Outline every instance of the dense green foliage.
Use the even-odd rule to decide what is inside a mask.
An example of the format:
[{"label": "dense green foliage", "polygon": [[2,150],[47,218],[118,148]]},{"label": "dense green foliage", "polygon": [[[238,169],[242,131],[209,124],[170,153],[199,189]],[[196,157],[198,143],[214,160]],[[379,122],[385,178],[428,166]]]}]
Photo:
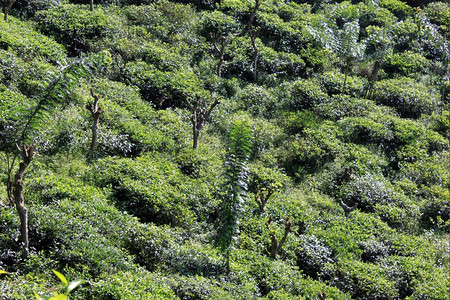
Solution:
[{"label": "dense green foliage", "polygon": [[[450,46],[450,3],[443,1],[384,0],[374,1],[201,0],[94,0],[94,10],[90,12],[87,0],[16,0],[6,21],[0,20],[0,299],[32,299],[36,293],[45,299],[70,292],[71,299],[448,299],[450,264]],[[29,221],[29,258],[21,258],[20,222],[14,207],[8,201],[7,180],[18,168],[11,162],[18,153],[16,143],[34,144],[35,156],[23,177]],[[221,99],[205,120],[197,149],[192,149],[192,112],[188,101],[199,98],[208,103]],[[88,153],[92,135],[91,90],[99,97],[98,139],[93,153]],[[198,107],[197,115],[205,114],[205,107]],[[56,283],[55,273],[63,284]]]}]

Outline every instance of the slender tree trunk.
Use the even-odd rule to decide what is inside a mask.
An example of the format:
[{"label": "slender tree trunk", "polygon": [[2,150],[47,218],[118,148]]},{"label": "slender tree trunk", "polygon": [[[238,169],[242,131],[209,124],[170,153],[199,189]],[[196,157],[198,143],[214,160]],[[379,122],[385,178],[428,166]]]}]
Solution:
[{"label": "slender tree trunk", "polygon": [[[271,258],[275,259],[278,253],[281,252],[283,246],[287,239],[288,235],[291,230],[292,224],[288,217],[287,219],[286,217],[284,234],[280,242],[278,242],[278,238],[276,236],[274,232],[270,232],[271,239],[270,256]],[[270,231],[270,225],[272,221],[272,216],[270,216],[268,221],[266,222],[266,226]]]},{"label": "slender tree trunk", "polygon": [[259,52],[259,50],[256,44],[256,33],[251,29],[250,35],[252,46],[254,50],[253,67],[253,72],[254,80],[256,83],[257,75],[257,64]]},{"label": "slender tree trunk", "polygon": [[185,100],[188,106],[192,113],[191,118],[193,134],[193,149],[197,149],[198,145],[199,134],[205,123],[208,120],[211,113],[215,106],[219,104],[221,100],[217,99],[212,103],[211,103],[210,107],[206,110],[200,107],[201,97],[196,95],[196,100],[193,104],[186,98]]},{"label": "slender tree trunk", "polygon": [[347,57],[346,61],[346,65],[345,76],[342,89],[342,93],[345,93],[346,81],[347,81],[348,73],[349,66],[350,62],[350,58]]},{"label": "slender tree trunk", "polygon": [[91,126],[92,132],[92,138],[90,147],[89,152],[89,158],[91,159],[93,156],[98,137],[98,124],[100,116],[102,112],[100,107],[98,106],[98,102],[100,98],[100,96],[94,93],[92,89],[90,89],[91,94],[94,99],[94,101],[91,105],[87,104],[87,108],[91,113],[94,119],[92,127]]},{"label": "slender tree trunk", "polygon": [[14,182],[14,198],[16,206],[17,211],[20,219],[20,229],[21,235],[20,240],[22,244],[23,250],[22,256],[25,260],[28,257],[29,253],[28,224],[28,219],[27,210],[24,204],[23,189],[23,177],[27,168],[31,162],[33,157],[33,146],[26,147],[24,144],[22,151],[23,161],[19,165],[19,169],[15,175]]},{"label": "slender tree trunk", "polygon": [[197,107],[195,105],[195,108],[192,113],[193,113],[191,118],[193,129],[193,149],[197,149],[198,147],[199,131],[198,127],[197,110],[196,112]]},{"label": "slender tree trunk", "polygon": [[96,116],[94,119],[94,121],[92,127],[92,138],[89,152],[92,154],[93,154],[98,137],[98,122],[99,118]]},{"label": "slender tree trunk", "polygon": [[226,45],[226,39],[224,36],[220,36],[220,49],[217,43],[217,41],[219,37],[219,33],[210,33],[211,38],[213,39],[213,43],[214,51],[218,54],[219,58],[219,61],[216,66],[216,71],[218,76],[221,77],[221,69],[224,62],[224,57]]},{"label": "slender tree trunk", "polygon": [[90,11],[93,11],[93,0],[90,0]]},{"label": "slender tree trunk", "polygon": [[4,0],[3,5],[3,9],[2,9],[4,16],[4,21],[7,22],[8,22],[8,17],[9,11],[10,11],[13,4],[14,4],[15,0]]}]

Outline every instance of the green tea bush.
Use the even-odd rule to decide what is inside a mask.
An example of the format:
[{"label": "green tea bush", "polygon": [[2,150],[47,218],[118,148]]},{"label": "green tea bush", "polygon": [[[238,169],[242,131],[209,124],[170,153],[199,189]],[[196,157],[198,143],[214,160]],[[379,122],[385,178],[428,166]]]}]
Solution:
[{"label": "green tea bush", "polygon": [[320,278],[325,279],[330,279],[333,274],[333,269],[329,265],[335,262],[334,254],[330,248],[317,239],[314,235],[308,236],[309,235],[304,235],[300,237],[298,247],[296,251],[297,261],[297,266],[303,271],[305,275],[309,276],[312,278],[316,279]]},{"label": "green tea bush", "polygon": [[427,228],[435,228],[447,231],[450,229],[450,193],[448,188],[443,187],[439,185],[435,185],[428,187],[422,187],[424,195],[423,196],[425,200],[422,207],[421,212],[422,213],[421,220],[422,224]]},{"label": "green tea bush", "polygon": [[413,52],[413,51],[408,50],[403,52],[391,54],[383,65],[383,70],[390,74],[397,74],[403,76],[409,76],[414,73],[422,72],[426,71],[431,66],[429,60],[420,53]]},{"label": "green tea bush", "polygon": [[199,77],[190,70],[180,69],[173,72],[167,72],[159,70],[154,67],[143,62],[134,62],[129,64],[123,76],[125,83],[139,87],[143,99],[153,103],[157,108],[178,107],[185,107],[184,98],[186,96],[194,97],[195,95],[204,96],[206,92]]},{"label": "green tea bush", "polygon": [[12,272],[17,271],[13,268],[19,268],[18,264],[20,260],[21,254],[19,250],[20,248],[17,242],[19,239],[19,231],[16,229],[19,228],[19,221],[16,215],[16,211],[11,207],[7,207],[0,204],[0,227],[1,231],[0,236],[0,269],[5,270]]},{"label": "green tea bush", "polygon": [[[135,160],[127,159],[117,159],[113,158],[100,160],[95,167],[98,176],[94,181],[100,186],[113,188],[112,199],[118,207],[138,217],[144,222],[153,222],[159,224],[170,224],[183,227],[190,227],[196,218],[193,208],[203,202],[203,209],[199,210],[205,214],[211,213],[207,209],[216,202],[211,201],[212,193],[207,185],[181,174],[177,165],[162,157],[155,155],[148,155],[144,158],[139,158]],[[206,218],[201,213],[198,218]]]},{"label": "green tea bush", "polygon": [[25,61],[30,61],[34,59],[41,59],[48,62],[54,63],[63,61],[65,58],[65,50],[63,46],[55,42],[53,39],[42,34],[29,25],[23,22],[13,18],[7,23],[3,21],[0,22],[0,47],[1,49],[10,51]]},{"label": "green tea bush", "polygon": [[[131,270],[135,267],[132,261],[132,257],[121,247],[120,239],[109,238],[105,231],[99,232],[94,226],[89,224],[94,218],[102,218],[101,210],[97,208],[89,208],[84,205],[84,209],[80,211],[79,207],[71,208],[75,206],[73,200],[63,199],[56,202],[50,205],[38,205],[30,207],[30,246],[34,248],[38,251],[43,251],[53,260],[58,261],[61,266],[67,266],[78,270],[79,272],[84,270],[85,274],[94,277],[98,276],[102,273],[113,273],[120,270]],[[77,213],[81,211],[85,213],[82,219]],[[109,227],[108,231],[113,228]]]},{"label": "green tea bush", "polygon": [[401,20],[405,19],[405,18],[413,15],[413,8],[408,5],[402,1],[396,0],[383,0],[379,2],[381,6],[387,9],[391,12],[398,18]]},{"label": "green tea bush", "polygon": [[376,110],[382,110],[382,107],[377,107],[373,101],[367,99],[357,98],[346,95],[338,94],[340,95],[332,95],[328,100],[317,105],[313,109],[314,113],[324,118],[335,121],[348,117],[363,117]]},{"label": "green tea bush", "polygon": [[326,163],[333,160],[337,154],[341,152],[343,145],[341,138],[343,134],[339,128],[332,121],[325,121],[319,126],[305,129],[303,133],[299,134],[284,145],[285,150],[281,150],[279,154],[283,162],[283,166],[288,174],[292,176],[297,176],[300,178],[310,173],[317,171]]},{"label": "green tea bush", "polygon": [[223,67],[223,73],[225,78],[235,77],[252,82],[255,78],[254,77],[255,71],[257,75],[257,79],[265,79],[269,76],[274,78],[298,75],[304,67],[304,63],[302,58],[295,54],[287,52],[278,52],[269,47],[265,46],[259,38],[256,39],[256,44],[258,48],[257,70],[254,70],[254,51],[250,39],[243,36],[234,38],[227,47],[229,57]]},{"label": "green tea bush", "polygon": [[200,31],[203,36],[207,37],[211,34],[217,34],[222,37],[227,38],[232,37],[230,36],[239,32],[240,25],[237,20],[233,17],[224,13],[219,10],[215,10],[213,11],[207,11],[203,12],[201,22],[202,27]]},{"label": "green tea bush", "polygon": [[398,291],[394,282],[390,281],[388,276],[385,275],[384,271],[375,265],[353,260],[341,260],[339,263],[340,275],[334,283],[342,290],[348,292],[352,298],[375,299],[392,299],[398,297]]},{"label": "green tea bush", "polygon": [[0,67],[1,65],[0,79],[2,83],[2,89],[6,87],[13,89],[17,89],[18,84],[20,80],[26,69],[26,65],[17,55],[12,52],[0,49]]},{"label": "green tea bush", "polygon": [[382,150],[387,154],[399,153],[397,158],[393,161],[392,167],[398,168],[397,163],[403,159],[407,161],[425,158],[420,156],[420,152],[430,155],[437,151],[441,151],[448,148],[448,144],[442,136],[432,131],[427,129],[424,125],[408,119],[402,119],[393,115],[379,112],[369,114],[366,118],[355,118],[351,117],[340,120],[339,123],[343,131],[346,132],[346,139],[351,142],[359,144],[371,144],[380,145]]},{"label": "green tea bush", "polygon": [[358,203],[358,208],[367,212],[373,212],[376,204],[394,203],[397,205],[404,205],[407,199],[402,193],[396,192],[390,182],[381,176],[374,176],[370,174],[358,176],[344,187],[342,196],[347,202]]},{"label": "green tea bush", "polygon": [[321,115],[313,112],[309,110],[301,110],[303,111],[290,112],[286,112],[283,116],[283,123],[282,125],[285,131],[290,135],[295,135],[299,133],[302,133],[305,129],[310,128],[317,128],[320,124],[321,120],[317,115]]},{"label": "green tea bush", "polygon": [[240,90],[237,96],[239,99],[239,107],[242,109],[248,110],[256,117],[263,117],[270,118],[273,114],[276,109],[277,105],[277,100],[274,94],[270,89],[259,86],[257,85],[251,84]]},{"label": "green tea bush", "polygon": [[392,29],[392,33],[394,37],[393,41],[394,43],[394,51],[398,52],[402,52],[408,50],[415,50],[414,47],[418,44],[414,42],[420,37],[420,29],[417,23],[411,18],[408,18],[403,21],[395,23]]},{"label": "green tea bush", "polygon": [[80,53],[89,51],[103,38],[115,35],[121,25],[123,26],[122,21],[118,18],[108,14],[107,10],[101,9],[96,9],[91,12],[87,6],[71,5],[60,5],[60,6],[36,13],[36,21],[39,29],[44,33],[54,37],[59,42],[66,46],[71,55],[76,55]]},{"label": "green tea bush", "polygon": [[327,71],[322,74],[319,78],[321,84],[329,95],[334,95],[344,93],[348,94],[355,97],[359,97],[362,96],[366,89],[368,84],[367,80],[363,78],[354,76],[347,76],[345,88],[346,90],[342,92],[342,88],[345,78],[345,74],[333,71]]},{"label": "green tea bush", "polygon": [[262,296],[267,296],[269,300],[272,295],[277,294],[276,292],[288,294],[288,298],[281,298],[284,299],[297,299],[294,297],[302,297],[299,299],[312,299],[319,298],[319,295],[325,295],[334,299],[348,299],[347,295],[346,295],[337,289],[322,282],[313,280],[309,277],[305,277],[300,271],[290,266],[278,261],[271,261],[269,258],[260,256],[254,257],[249,256],[245,259],[252,259],[246,263],[249,265],[249,272],[256,281]]},{"label": "green tea bush", "polygon": [[381,268],[391,281],[394,282],[398,290],[398,296],[402,298],[419,299],[444,299],[448,296],[447,294],[449,282],[448,276],[445,276],[446,270],[436,266],[432,262],[416,256],[390,256],[381,262]]},{"label": "green tea bush", "polygon": [[[261,27],[261,38],[264,42],[266,44],[277,51],[285,52],[298,53],[299,49],[306,45],[307,41],[304,35],[302,35],[303,24],[297,20],[289,22],[285,19],[295,18],[293,15],[298,14],[302,11],[306,14],[308,9],[306,5],[302,6],[296,3],[289,3],[289,5],[284,6],[285,12],[279,12],[282,16],[272,12],[268,12],[268,10],[274,10],[278,9],[282,10],[284,8],[275,6],[271,7],[269,6],[262,8],[266,11],[258,14],[257,22]],[[292,9],[290,12],[286,11]]]},{"label": "green tea bush", "polygon": [[402,117],[417,118],[424,114],[430,114],[438,109],[441,104],[439,101],[439,95],[437,92],[414,80],[409,78],[401,78],[397,79],[390,79],[377,82],[374,86],[374,101],[381,104],[394,107]]},{"label": "green tea bush", "polygon": [[[144,27],[149,33],[163,42],[170,42],[174,43],[182,41],[188,42],[194,35],[194,30],[198,22],[198,16],[192,6],[180,4],[170,1],[159,1],[148,3],[141,3],[143,1],[139,1],[140,3],[135,3],[138,5],[130,5],[125,8],[125,15],[130,22],[135,25]],[[172,20],[178,20],[175,22]]]},{"label": "green tea bush", "polygon": [[170,245],[170,248],[166,252],[167,257],[164,257],[166,264],[163,268],[170,272],[174,272],[186,276],[192,276],[194,275],[199,276],[212,277],[226,274],[226,269],[222,257],[218,255],[217,250],[212,248],[190,242],[189,244],[180,246],[176,245]]},{"label": "green tea bush", "polygon": [[450,37],[450,8],[449,4],[443,1],[438,1],[430,3],[425,7],[424,6],[424,11],[433,23],[439,25],[439,30],[442,34],[448,38]]},{"label": "green tea bush", "polygon": [[148,271],[141,269],[130,271],[121,271],[114,274],[105,274],[96,281],[92,283],[88,293],[84,295],[85,299],[89,298],[103,300],[136,299],[149,299],[162,300],[179,299],[167,283],[160,279],[165,277],[158,273],[149,273]]},{"label": "green tea bush", "polygon": [[14,3],[13,9],[12,11],[14,15],[19,15],[20,17],[29,18],[34,16],[38,11],[50,9],[50,8],[64,4],[68,2],[67,0],[46,0],[48,1],[42,0],[16,0]]},{"label": "green tea bush", "polygon": [[313,80],[305,80],[301,79],[291,83],[287,83],[281,87],[280,99],[289,109],[293,110],[308,109],[314,106],[324,102],[328,99],[328,95],[324,91],[321,86],[317,81]]}]

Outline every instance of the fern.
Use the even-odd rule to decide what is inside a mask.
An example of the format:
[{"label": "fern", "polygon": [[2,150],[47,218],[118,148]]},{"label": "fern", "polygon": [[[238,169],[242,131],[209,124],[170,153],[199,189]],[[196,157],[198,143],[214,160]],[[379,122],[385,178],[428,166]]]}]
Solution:
[{"label": "fern", "polygon": [[234,246],[236,237],[239,233],[239,219],[242,214],[244,201],[247,197],[248,183],[248,177],[249,173],[247,163],[251,153],[251,140],[252,134],[250,129],[245,122],[238,120],[233,122],[230,129],[227,153],[225,163],[226,170],[224,175],[226,180],[224,186],[226,191],[224,195],[220,215],[221,224],[219,241],[219,245],[225,255],[226,261],[226,266],[229,273],[230,268],[230,253]]}]

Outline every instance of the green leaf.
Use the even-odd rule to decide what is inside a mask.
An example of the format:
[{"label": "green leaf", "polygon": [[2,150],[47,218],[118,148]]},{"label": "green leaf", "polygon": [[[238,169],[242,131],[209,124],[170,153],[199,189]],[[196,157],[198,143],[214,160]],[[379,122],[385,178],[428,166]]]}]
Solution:
[{"label": "green leaf", "polygon": [[0,270],[0,274],[9,274],[9,273],[3,270]]},{"label": "green leaf", "polygon": [[54,274],[62,281],[60,282],[63,282],[67,287],[69,284],[65,276],[61,273],[55,270],[53,270]]},{"label": "green leaf", "polygon": [[37,300],[41,300],[42,299],[40,295],[38,295],[35,291],[34,294]]},{"label": "green leaf", "polygon": [[67,300],[68,298],[69,297],[63,294],[57,294],[59,295],[55,295],[55,296],[50,298],[49,300]]},{"label": "green leaf", "polygon": [[67,288],[68,293],[75,289],[76,288],[80,285],[86,283],[86,281],[84,280],[78,280],[74,281],[70,282],[70,283]]}]

